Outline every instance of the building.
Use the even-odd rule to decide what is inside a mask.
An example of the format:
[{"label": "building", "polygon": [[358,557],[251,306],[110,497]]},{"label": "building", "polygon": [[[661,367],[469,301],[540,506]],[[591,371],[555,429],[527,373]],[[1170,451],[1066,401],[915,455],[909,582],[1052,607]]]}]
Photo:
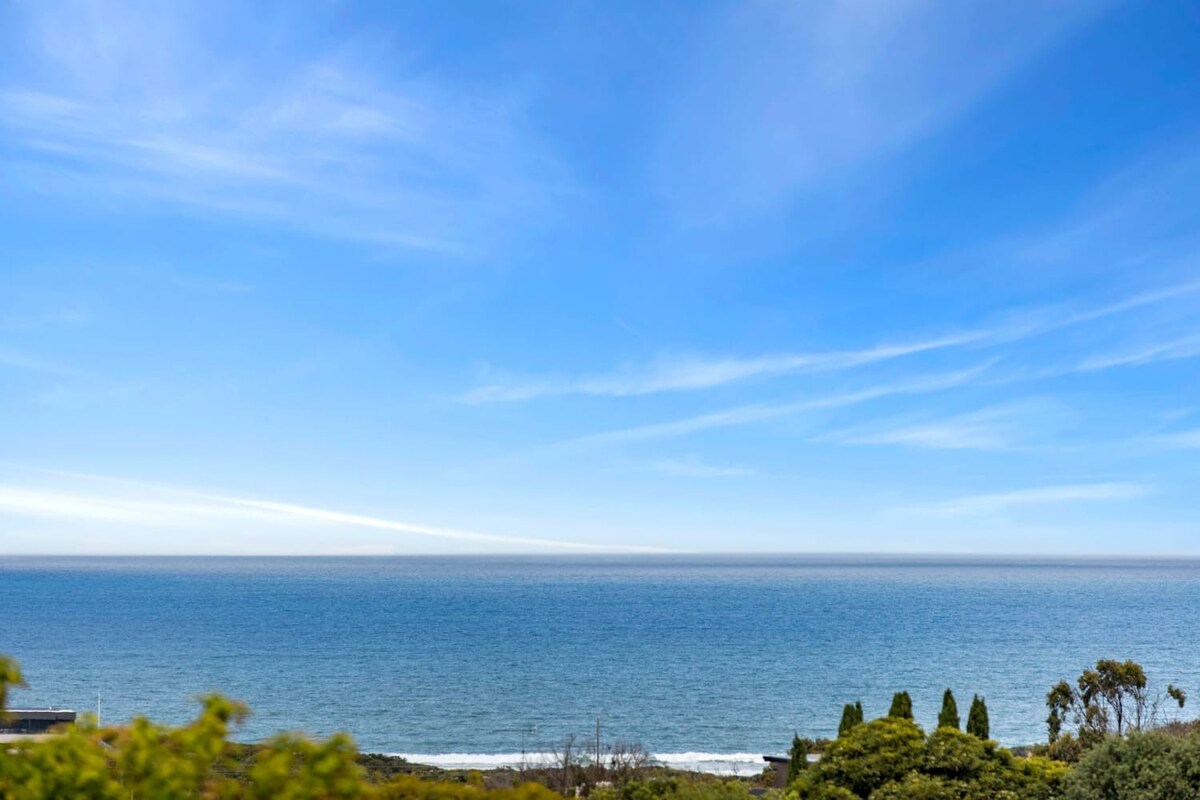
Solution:
[{"label": "building", "polygon": [[50,708],[46,709],[10,709],[0,712],[0,735],[35,735],[49,733],[55,726],[73,723],[77,716],[75,710]]}]

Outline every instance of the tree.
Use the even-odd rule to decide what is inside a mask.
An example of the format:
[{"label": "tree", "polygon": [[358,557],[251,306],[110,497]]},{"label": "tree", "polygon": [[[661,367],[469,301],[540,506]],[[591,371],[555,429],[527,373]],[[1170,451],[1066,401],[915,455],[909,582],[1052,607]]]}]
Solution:
[{"label": "tree", "polygon": [[1121,799],[1150,800],[1200,797],[1200,735],[1176,736],[1157,731],[1142,732],[1134,731],[1125,738],[1110,737],[1088,751],[1067,776],[1064,798],[1068,800]]},{"label": "tree", "polygon": [[887,717],[892,718],[911,720],[914,718],[912,708],[911,697],[907,691],[895,693]]},{"label": "tree", "polygon": [[984,741],[990,738],[990,728],[988,712],[984,698],[974,694],[969,711],[966,728],[966,732]]},{"label": "tree", "polygon": [[[1131,660],[1100,659],[1093,669],[1084,669],[1073,686],[1066,681],[1060,681],[1047,693],[1046,702],[1049,711],[1047,723],[1049,741],[1054,744],[1063,734],[1063,727],[1069,722],[1074,724],[1080,741],[1085,746],[1092,746],[1110,735],[1123,736],[1132,731],[1140,730],[1148,720],[1147,711],[1152,719],[1158,708],[1158,700],[1151,709],[1148,704],[1147,678],[1141,665]],[[1181,707],[1186,699],[1184,692],[1168,684],[1167,695]]]},{"label": "tree", "polygon": [[838,736],[839,738],[845,735],[853,728],[857,725],[862,723],[861,708],[861,703],[856,704],[846,704],[843,709],[841,720],[838,729]]},{"label": "tree", "polygon": [[23,680],[21,671],[16,661],[0,654],[0,716],[7,705],[7,695],[9,687],[20,687],[25,685]]},{"label": "tree", "polygon": [[808,754],[810,750],[811,742],[806,739],[802,739],[795,733],[789,755],[789,760],[787,784],[791,785],[808,766]]},{"label": "tree", "polygon": [[947,688],[944,693],[942,707],[938,717],[937,728],[952,728],[956,730],[960,729],[960,720],[955,699],[950,688]]},{"label": "tree", "polygon": [[864,716],[863,709],[861,701],[855,701],[855,717],[858,724],[862,724],[864,721]]},{"label": "tree", "polygon": [[1046,721],[1048,728],[1048,739],[1050,744],[1057,742],[1061,736],[1063,723],[1065,722],[1075,703],[1076,698],[1073,688],[1065,681],[1060,681],[1047,694],[1046,703],[1050,711]]},{"label": "tree", "polygon": [[859,797],[867,797],[875,789],[889,781],[901,779],[909,772],[918,768],[921,762],[924,748],[924,736],[920,728],[910,720],[888,717],[853,727],[848,735],[832,742],[812,768],[796,784],[801,798],[822,797],[822,789],[830,784],[852,792]]},{"label": "tree", "polygon": [[832,742],[819,759],[803,774],[785,797],[791,800],[965,800],[1046,800],[1057,796],[1067,766],[1040,757],[1018,758],[992,741],[984,741],[951,728],[941,728],[927,737],[912,720],[884,718],[853,728],[848,735]]}]

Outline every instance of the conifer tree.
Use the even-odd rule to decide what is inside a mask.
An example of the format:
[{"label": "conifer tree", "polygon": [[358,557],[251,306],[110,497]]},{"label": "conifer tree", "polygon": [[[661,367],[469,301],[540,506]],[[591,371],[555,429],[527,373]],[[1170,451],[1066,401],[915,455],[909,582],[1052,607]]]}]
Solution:
[{"label": "conifer tree", "polygon": [[888,713],[888,717],[912,720],[913,716],[911,698],[908,692],[899,692],[894,694],[891,706]]},{"label": "conifer tree", "polygon": [[808,764],[809,740],[800,738],[796,733],[789,753],[789,762],[788,769],[787,784],[790,785],[798,778],[801,772],[807,768]]},{"label": "conifer tree", "polygon": [[969,711],[966,728],[966,732],[980,739],[988,740],[990,732],[989,719],[985,699],[975,694]]},{"label": "conifer tree", "polygon": [[960,720],[955,699],[952,693],[951,689],[947,688],[944,693],[942,707],[938,717],[937,728],[952,728],[956,730],[960,729]]},{"label": "conifer tree", "polygon": [[838,738],[841,738],[857,725],[862,723],[861,712],[861,703],[854,704],[846,704],[843,709],[841,720],[838,729]]}]

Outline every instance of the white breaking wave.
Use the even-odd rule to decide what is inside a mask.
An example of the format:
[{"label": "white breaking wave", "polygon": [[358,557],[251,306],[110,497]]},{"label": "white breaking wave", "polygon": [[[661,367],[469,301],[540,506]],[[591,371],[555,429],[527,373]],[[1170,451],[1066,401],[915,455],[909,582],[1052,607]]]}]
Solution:
[{"label": "white breaking wave", "polygon": [[[490,769],[508,767],[514,768],[546,766],[555,763],[554,753],[544,752],[528,752],[524,754],[518,752],[493,754],[477,753],[443,753],[439,754],[389,753],[413,763],[434,766],[446,769]],[[683,752],[679,753],[659,753],[651,755],[651,763],[677,769],[721,775],[754,775],[760,773],[765,765],[761,753],[729,753]]]}]

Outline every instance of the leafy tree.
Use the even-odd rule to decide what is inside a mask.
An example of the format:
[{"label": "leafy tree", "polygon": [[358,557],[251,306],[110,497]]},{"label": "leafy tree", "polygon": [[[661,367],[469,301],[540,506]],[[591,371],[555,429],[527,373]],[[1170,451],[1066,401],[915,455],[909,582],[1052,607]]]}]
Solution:
[{"label": "leafy tree", "polygon": [[861,704],[845,704],[838,729],[838,736],[839,738],[845,735],[854,727],[862,723],[861,710]]},{"label": "leafy tree", "polygon": [[[182,727],[165,727],[140,717],[125,727],[99,728],[94,717],[85,717],[48,740],[19,739],[0,747],[0,797],[4,800],[278,800],[561,800],[560,796],[543,787],[529,784],[513,789],[487,789],[472,784],[440,783],[403,775],[383,783],[372,783],[360,765],[352,740],[343,733],[315,742],[293,734],[282,734],[254,747],[229,742],[228,731],[248,714],[245,705],[214,695],[204,698],[197,719]],[[22,680],[16,662],[0,656],[0,699],[6,699],[7,689]],[[728,791],[721,789],[689,796],[680,793],[681,800],[746,800],[746,790],[740,786]]]},{"label": "leafy tree", "polygon": [[969,711],[966,727],[966,732],[982,740],[990,739],[990,728],[988,712],[984,698],[974,694]]},{"label": "leafy tree", "polygon": [[[1091,746],[1114,734],[1118,737],[1143,728],[1149,711],[1156,714],[1158,702],[1150,709],[1148,699],[1147,678],[1141,665],[1131,660],[1100,659],[1093,669],[1084,669],[1073,686],[1065,680],[1052,687],[1046,698],[1048,738],[1052,744],[1059,739],[1067,722],[1074,724],[1080,744]],[[1186,694],[1172,685],[1167,686],[1167,696],[1181,707],[1186,700]]]},{"label": "leafy tree", "polygon": [[911,697],[907,691],[902,691],[894,694],[890,708],[887,716],[893,718],[910,720],[914,719],[913,715]]},{"label": "leafy tree", "polygon": [[944,693],[942,707],[938,717],[937,728],[951,728],[958,730],[960,726],[960,720],[955,699],[951,690],[947,688]]},{"label": "leafy tree", "polygon": [[941,728],[927,737],[912,721],[889,717],[856,727],[848,735],[833,742],[818,761],[792,786],[796,800],[850,800],[858,797],[879,800],[1048,800],[1057,797],[1067,766],[1040,757],[1018,758],[992,741],[986,741],[950,728]]},{"label": "leafy tree", "polygon": [[807,739],[802,739],[795,733],[789,755],[789,761],[787,781],[788,785],[792,784],[808,766],[808,755],[812,743]]},{"label": "leafy tree", "polygon": [[1126,738],[1110,737],[1088,751],[1067,776],[1063,798],[1070,800],[1170,800],[1200,797],[1200,738],[1195,734],[1181,737],[1155,731],[1143,732],[1133,731]]},{"label": "leafy tree", "polygon": [[828,796],[820,793],[829,784],[851,792],[856,796],[866,798],[875,789],[892,780],[899,780],[919,766],[923,755],[924,734],[911,720],[889,717],[854,727],[847,735],[832,742],[819,759],[800,779],[796,785],[799,796],[805,800]]},{"label": "leafy tree", "polygon": [[7,706],[7,694],[9,687],[25,686],[19,666],[16,661],[0,654],[0,715]]},{"label": "leafy tree", "polygon": [[861,701],[856,701],[854,705],[855,709],[855,718],[857,723],[861,724],[865,721],[863,709]]}]

